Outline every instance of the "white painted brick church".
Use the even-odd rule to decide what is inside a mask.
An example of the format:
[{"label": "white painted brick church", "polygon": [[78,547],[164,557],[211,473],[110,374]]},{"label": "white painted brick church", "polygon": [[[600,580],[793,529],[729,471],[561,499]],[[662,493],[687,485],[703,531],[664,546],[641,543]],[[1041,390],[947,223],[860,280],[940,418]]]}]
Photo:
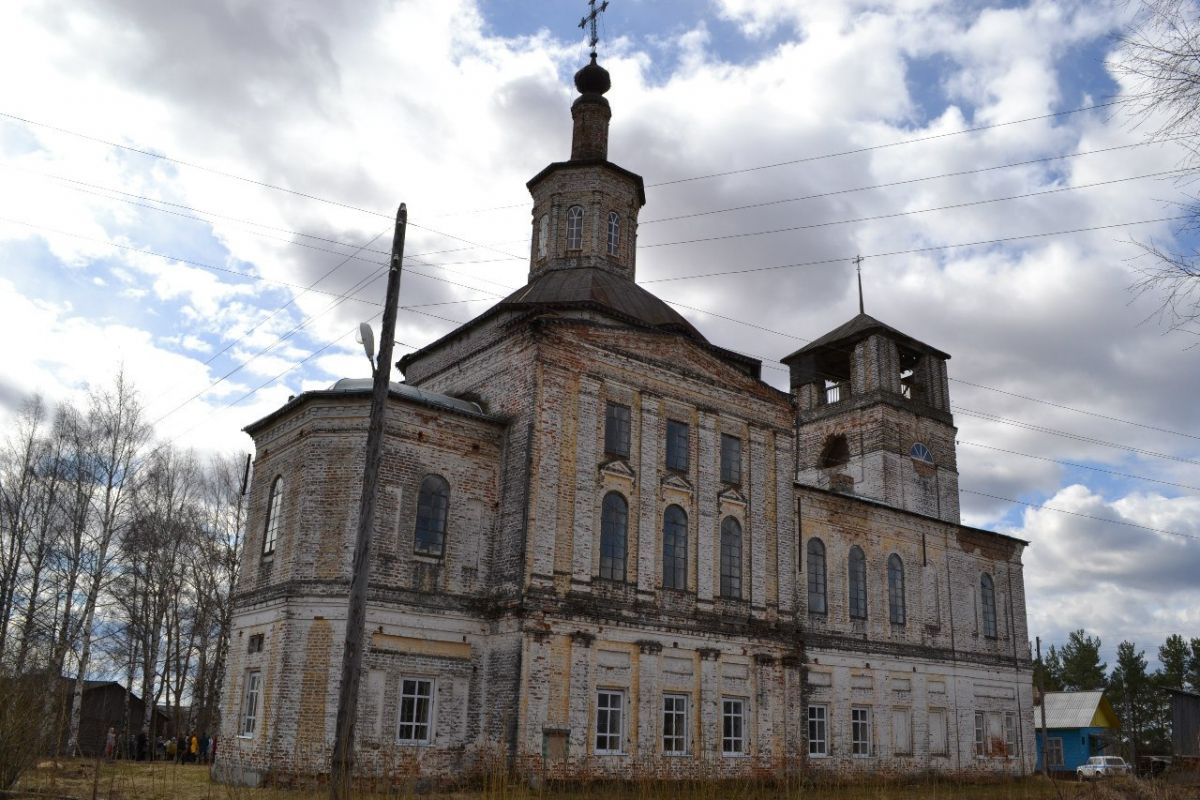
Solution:
[{"label": "white painted brick church", "polygon": [[[356,761],[361,774],[455,778],[500,766],[524,776],[794,776],[821,771],[1029,773],[1034,763],[1031,675],[1019,539],[960,525],[955,445],[945,353],[862,313],[789,357],[790,393],[763,382],[758,361],[716,346],[672,308],[635,283],[637,216],[645,201],[642,177],[607,160],[609,75],[594,59],[577,74],[572,153],[530,179],[533,236],[528,284],[478,317],[399,362],[406,381],[392,386],[374,541]],[[255,783],[270,775],[328,772],[370,395],[369,381],[343,380],[325,391],[306,392],[247,428],[257,447],[248,534],[236,602],[217,771],[224,781]]]}]

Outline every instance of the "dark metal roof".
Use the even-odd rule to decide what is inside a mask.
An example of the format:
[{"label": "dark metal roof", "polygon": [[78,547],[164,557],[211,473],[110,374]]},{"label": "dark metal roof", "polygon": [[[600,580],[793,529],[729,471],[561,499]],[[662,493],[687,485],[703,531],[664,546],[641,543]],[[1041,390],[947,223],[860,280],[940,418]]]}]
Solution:
[{"label": "dark metal roof", "polygon": [[643,178],[637,174],[605,159],[593,158],[591,159],[576,159],[560,162],[554,162],[548,165],[536,175],[527,182],[526,186],[530,190],[550,174],[562,170],[595,167],[603,168],[633,181],[637,190],[640,206],[645,206],[646,198]]},{"label": "dark metal roof", "polygon": [[534,278],[530,283],[508,296],[498,304],[498,308],[522,309],[527,308],[595,308],[647,326],[681,333],[697,341],[708,344],[706,338],[689,322],[669,305],[629,279],[597,267],[575,267],[548,271]]},{"label": "dark metal roof", "polygon": [[852,319],[782,359],[784,363],[797,357],[819,350],[838,345],[855,343],[877,332],[883,332],[900,342],[945,359],[950,359],[949,355],[902,332],[864,313],[860,313]]}]

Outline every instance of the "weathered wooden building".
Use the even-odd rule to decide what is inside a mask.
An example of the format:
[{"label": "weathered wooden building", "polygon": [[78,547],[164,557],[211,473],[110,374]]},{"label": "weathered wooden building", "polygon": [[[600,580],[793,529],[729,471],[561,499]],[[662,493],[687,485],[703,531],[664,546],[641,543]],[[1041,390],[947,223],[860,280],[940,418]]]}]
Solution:
[{"label": "weathered wooden building", "polygon": [[1200,758],[1200,693],[1191,692],[1175,689],[1168,689],[1171,716],[1172,752],[1175,756]]},{"label": "weathered wooden building", "polygon": [[[607,160],[609,75],[593,61],[578,73],[571,158],[548,166],[532,179],[532,240],[528,284],[483,314],[399,362],[406,383],[392,385],[375,531],[367,623],[369,646],[358,718],[358,765],[361,770],[456,776],[498,761],[524,773],[635,776],[743,775],[817,770],[1030,772],[1034,759],[1031,684],[1020,540],[959,524],[955,441],[945,353],[863,314],[789,357],[790,391],[763,382],[758,361],[721,347],[635,281],[637,217],[646,200],[641,177]],[[329,761],[369,402],[368,381],[341,381],[326,391],[306,392],[248,428],[257,449],[248,532],[225,688],[219,775],[252,783],[268,771],[325,772]]]}]

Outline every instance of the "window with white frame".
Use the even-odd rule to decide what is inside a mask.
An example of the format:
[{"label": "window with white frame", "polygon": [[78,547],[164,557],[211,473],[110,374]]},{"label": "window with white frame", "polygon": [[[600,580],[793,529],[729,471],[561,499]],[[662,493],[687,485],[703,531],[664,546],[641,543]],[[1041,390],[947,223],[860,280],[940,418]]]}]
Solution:
[{"label": "window with white frame", "polygon": [[871,709],[867,707],[853,707],[851,713],[852,755],[861,757],[870,756],[872,752],[871,717]]},{"label": "window with white frame", "polygon": [[1016,714],[1013,712],[1004,712],[1004,719],[1005,741],[1006,756],[1014,758],[1017,753],[1017,743]]},{"label": "window with white frame", "polygon": [[583,207],[576,205],[568,208],[566,220],[567,234],[567,249],[574,250],[582,249]]},{"label": "window with white frame", "polygon": [[741,755],[745,753],[745,700],[732,698],[722,698],[722,755]]},{"label": "window with white frame", "polygon": [[982,758],[986,753],[985,713],[981,711],[974,712],[974,739],[975,755]]},{"label": "window with white frame", "polygon": [[824,757],[828,755],[828,707],[824,705],[809,705],[808,710],[808,752],[810,756]]},{"label": "window with white frame", "polygon": [[676,755],[682,755],[687,753],[687,732],[688,696],[680,694],[664,694],[663,699],[663,720],[662,749],[665,754]]},{"label": "window with white frame", "polygon": [[282,476],[277,476],[272,483],[269,492],[267,516],[264,530],[263,555],[272,555],[275,550],[279,531],[281,511],[281,502],[283,490],[283,481]]},{"label": "window with white frame", "polygon": [[431,679],[413,678],[402,678],[401,683],[401,691],[399,721],[397,738],[399,742],[411,744],[426,744],[431,741],[433,713],[434,683]]},{"label": "window with white frame", "polygon": [[601,690],[597,693],[595,754],[617,754],[622,752],[623,715],[623,691]]},{"label": "window with white frame", "polygon": [[261,689],[261,672],[257,670],[246,672],[242,709],[240,730],[239,735],[246,738],[254,736],[257,728],[258,708]]}]

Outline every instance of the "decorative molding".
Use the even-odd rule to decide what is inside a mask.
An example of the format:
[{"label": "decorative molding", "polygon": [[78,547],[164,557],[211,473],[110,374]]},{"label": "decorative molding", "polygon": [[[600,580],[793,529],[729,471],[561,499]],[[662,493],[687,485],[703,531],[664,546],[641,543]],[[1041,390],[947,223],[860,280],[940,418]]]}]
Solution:
[{"label": "decorative molding", "polygon": [[718,661],[722,652],[716,648],[705,648],[698,648],[697,651],[702,661]]},{"label": "decorative molding", "polygon": [[692,485],[688,480],[678,473],[670,472],[665,475],[661,480],[661,487],[664,501],[668,491],[672,491],[690,496],[694,493]]},{"label": "decorative molding", "polygon": [[572,643],[586,648],[590,648],[594,642],[596,637],[595,634],[578,630],[570,634]]},{"label": "decorative molding", "polygon": [[718,502],[721,504],[729,504],[738,505],[744,507],[748,505],[748,498],[737,488],[733,486],[728,486],[718,493]]},{"label": "decorative molding", "polygon": [[638,645],[639,649],[642,654],[657,654],[662,651],[663,647],[662,643],[654,640],[639,640],[635,643]]}]

